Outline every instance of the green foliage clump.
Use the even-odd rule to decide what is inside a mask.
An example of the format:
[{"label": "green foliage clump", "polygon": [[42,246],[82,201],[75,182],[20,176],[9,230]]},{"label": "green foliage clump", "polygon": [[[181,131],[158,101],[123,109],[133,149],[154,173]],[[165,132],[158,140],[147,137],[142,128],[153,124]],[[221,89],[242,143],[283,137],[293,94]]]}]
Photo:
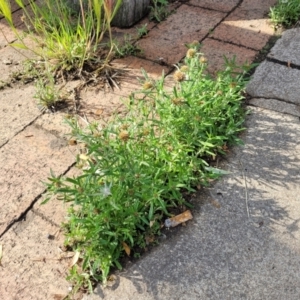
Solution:
[{"label": "green foliage clump", "polygon": [[291,26],[296,24],[300,17],[300,0],[279,0],[277,4],[272,8],[270,8],[270,12],[269,15],[273,24],[276,26],[280,26],[291,27]]},{"label": "green foliage clump", "polygon": [[58,194],[59,199],[71,202],[66,228],[66,244],[80,253],[81,263],[72,267],[69,278],[74,281],[77,288],[82,286],[91,288],[93,281],[101,280],[105,283],[111,267],[121,268],[120,262],[125,254],[130,255],[137,249],[142,249],[159,234],[171,210],[182,205],[189,206],[181,192],[194,192],[197,185],[205,185],[222,174],[222,170],[210,166],[210,162],[218,155],[224,153],[229,145],[240,143],[238,135],[243,129],[245,112],[242,107],[243,91],[246,82],[243,76],[249,68],[245,67],[237,73],[234,61],[227,61],[225,70],[218,73],[216,80],[206,75],[207,59],[198,50],[198,46],[194,43],[187,53],[184,64],[178,66],[173,76],[174,84],[172,89],[166,88],[164,77],[154,82],[144,71],[145,78],[141,90],[133,93],[128,101],[128,110],[125,118],[116,117],[104,127],[92,122],[84,131],[75,119],[68,121],[72,128],[73,139],[80,143],[84,143],[86,151],[78,156],[76,164],[84,169],[82,175],[72,178],[51,177],[47,187],[50,194]]}]

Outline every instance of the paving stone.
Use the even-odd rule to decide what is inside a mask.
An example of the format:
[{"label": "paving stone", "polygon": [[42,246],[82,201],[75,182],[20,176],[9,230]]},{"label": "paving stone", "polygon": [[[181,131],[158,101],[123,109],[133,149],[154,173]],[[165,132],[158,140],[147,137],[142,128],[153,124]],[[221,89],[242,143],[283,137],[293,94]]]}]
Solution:
[{"label": "paving stone", "polygon": [[208,71],[210,74],[214,74],[218,71],[224,68],[225,64],[224,57],[225,56],[229,59],[236,58],[236,65],[242,65],[246,63],[251,63],[254,59],[258,52],[256,51],[234,45],[228,43],[222,42],[208,38],[209,39],[205,39],[200,50],[208,59]]},{"label": "paving stone", "polygon": [[[48,202],[44,204],[41,203],[48,197],[46,193],[34,204],[34,205],[31,211],[35,213],[34,214],[39,216],[51,224],[56,226],[60,226],[62,222],[66,222],[67,212],[68,208],[70,207],[71,203],[65,203],[62,201],[57,199],[56,195],[54,195],[50,198]],[[74,166],[63,176],[73,178],[82,175],[82,170],[77,168]]]},{"label": "paving stone", "polygon": [[300,54],[299,50],[300,46],[300,28],[296,28],[285,31],[282,36],[276,43],[267,56],[275,59],[286,62],[290,62],[299,66],[300,66]]},{"label": "paving stone", "polygon": [[1,122],[0,131],[0,147],[16,134],[40,115],[41,115],[41,111],[37,108],[36,101],[33,97],[36,89],[32,86],[25,86],[17,89],[7,88],[0,91],[0,118]]},{"label": "paving stone", "polygon": [[240,0],[225,0],[221,1],[211,0],[200,0],[202,1],[196,0],[190,0],[189,3],[189,4],[206,8],[218,10],[225,12],[229,12],[230,11],[239,4]]},{"label": "paving stone", "polygon": [[256,98],[267,98],[272,99],[283,100],[295,104],[300,105],[300,100],[299,96],[300,92],[300,86],[298,83],[300,76],[300,70],[289,68],[285,66],[266,61],[265,61],[260,65],[258,66],[254,74],[247,87],[247,93]]},{"label": "paving stone", "polygon": [[47,180],[50,174],[50,168],[57,175],[61,174],[67,170],[70,165],[74,162],[74,156],[70,153],[66,140],[56,136],[34,126],[34,124],[29,126],[12,139],[0,149],[0,197],[1,201],[0,220],[0,235],[10,222],[17,218],[29,207],[33,200],[41,194],[46,189],[42,182]]},{"label": "paving stone", "polygon": [[225,13],[215,11],[207,10],[197,7],[182,5],[175,13],[168,17],[168,19],[160,24],[149,33],[147,38],[138,41],[137,45],[143,50],[143,54],[145,58],[156,61],[160,58],[163,58],[170,66],[180,61],[185,55],[187,49],[184,44],[189,43],[195,40],[199,41],[205,37],[209,30],[215,26],[225,15]]},{"label": "paving stone", "polygon": [[239,7],[224,20],[216,29],[211,36],[217,39],[224,41],[251,48],[251,49],[260,50],[268,41],[270,37],[274,34],[274,30],[270,24],[269,19],[265,14],[267,9],[270,5],[266,5],[266,2],[272,3],[272,1],[263,1],[251,3],[251,7],[248,7],[250,3],[249,1],[244,1],[240,7]]},{"label": "paving stone", "polygon": [[[139,86],[139,81],[135,79],[140,78],[144,78],[143,74],[142,73],[142,69],[146,71],[147,74],[154,79],[161,77],[162,73],[166,74],[170,72],[171,68],[167,66],[163,65],[164,61],[157,60],[157,63],[148,60],[133,56],[129,56],[122,59],[117,59],[113,61],[113,64],[117,64],[118,65],[122,68],[126,69],[129,71],[125,76],[125,83],[131,82],[134,84],[138,84]],[[129,77],[133,79],[133,81],[128,81]]]},{"label": "paving stone", "polygon": [[[70,263],[72,258],[64,259],[58,259],[65,255],[71,256],[71,253],[63,253],[59,248],[63,243],[63,237],[58,227],[52,225],[30,211],[26,216],[26,220],[15,223],[12,227],[5,235],[0,238],[0,243],[3,248],[3,255],[1,260],[0,277],[0,291],[1,299],[5,300],[16,299],[36,300],[55,299],[61,299],[68,294],[70,284],[65,280],[66,272]],[[62,298],[57,298],[60,294]]]},{"label": "paving stone", "polygon": [[264,108],[268,109],[287,114],[289,114],[300,117],[300,105],[297,105],[281,101],[274,99],[253,98],[252,98],[249,102],[249,104],[263,108]]}]

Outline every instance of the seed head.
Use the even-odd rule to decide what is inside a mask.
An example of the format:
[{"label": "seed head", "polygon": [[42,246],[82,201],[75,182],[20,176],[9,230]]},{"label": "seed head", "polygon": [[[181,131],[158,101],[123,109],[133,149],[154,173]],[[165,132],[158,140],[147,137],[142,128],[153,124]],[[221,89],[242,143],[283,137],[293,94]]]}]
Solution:
[{"label": "seed head", "polygon": [[194,49],[188,49],[187,54],[186,52],[186,57],[189,59],[194,57],[196,54],[196,50]]},{"label": "seed head", "polygon": [[208,59],[206,57],[202,56],[201,55],[200,60],[199,58],[200,63],[204,64],[208,62]]},{"label": "seed head", "polygon": [[147,82],[144,82],[143,86],[143,90],[147,90],[152,88],[153,86],[152,82],[148,81],[145,81]]},{"label": "seed head", "polygon": [[173,77],[175,81],[180,82],[184,80],[185,80],[185,75],[182,71],[178,70],[174,73]]},{"label": "seed head", "polygon": [[119,137],[121,140],[126,142],[129,138],[129,134],[128,131],[124,130],[122,130],[119,135]]},{"label": "seed head", "polygon": [[174,105],[182,105],[184,103],[184,99],[182,98],[174,98],[171,100]]},{"label": "seed head", "polygon": [[199,42],[196,40],[194,40],[191,44],[191,46],[196,47],[194,46],[199,46]]},{"label": "seed head", "polygon": [[189,71],[189,67],[185,65],[183,65],[182,67],[181,65],[180,71],[184,73],[185,73]]},{"label": "seed head", "polygon": [[125,123],[126,124],[122,124],[120,128],[123,130],[127,130],[129,126],[129,125]]}]

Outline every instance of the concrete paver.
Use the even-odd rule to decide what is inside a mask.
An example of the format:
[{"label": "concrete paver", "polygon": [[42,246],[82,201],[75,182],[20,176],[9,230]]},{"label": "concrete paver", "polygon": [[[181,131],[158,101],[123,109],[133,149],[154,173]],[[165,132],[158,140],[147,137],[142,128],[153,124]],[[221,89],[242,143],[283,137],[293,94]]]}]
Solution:
[{"label": "concrete paver", "polygon": [[36,89],[32,86],[27,86],[17,89],[9,89],[7,88],[1,91],[0,92],[0,117],[1,121],[0,132],[0,147],[13,137],[27,125],[34,121],[37,117],[41,115],[41,111],[37,107],[36,102],[33,98]]},{"label": "concrete paver", "polygon": [[268,55],[269,58],[279,60],[283,62],[287,62],[300,66],[300,55],[299,51],[300,45],[300,33],[298,28],[296,28],[287,31],[283,33],[282,37],[278,40],[276,44],[271,50]]},{"label": "concrete paver", "polygon": [[298,105],[293,104],[275,99],[257,98],[253,98],[249,100],[249,104],[259,107],[268,109],[283,113],[292,115],[300,117],[300,106]]},{"label": "concrete paver", "polygon": [[259,98],[265,98],[283,100],[295,104],[300,105],[299,91],[300,93],[300,86],[295,84],[295,78],[299,78],[300,74],[300,70],[292,68],[279,64],[267,61],[265,61],[257,67],[256,71],[256,75],[251,81],[247,87],[247,91],[252,97]]}]

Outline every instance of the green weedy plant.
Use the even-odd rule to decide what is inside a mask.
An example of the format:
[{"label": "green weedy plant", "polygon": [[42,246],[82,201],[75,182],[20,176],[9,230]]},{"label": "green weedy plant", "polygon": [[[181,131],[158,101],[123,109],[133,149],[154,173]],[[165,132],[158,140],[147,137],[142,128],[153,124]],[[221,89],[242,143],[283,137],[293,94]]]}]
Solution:
[{"label": "green weedy plant", "polygon": [[270,11],[269,16],[271,19],[272,23],[276,26],[282,26],[289,27],[293,25],[298,21],[299,21],[300,11],[300,0],[279,0],[277,4],[274,7],[270,8]]},{"label": "green weedy plant", "polygon": [[125,117],[121,118],[117,116],[104,127],[92,122],[87,128],[82,129],[76,119],[67,120],[72,129],[72,137],[86,146],[86,151],[77,157],[77,166],[82,168],[82,175],[71,178],[56,177],[53,173],[49,180],[48,187],[49,197],[56,193],[58,198],[71,203],[68,215],[68,222],[64,225],[66,237],[65,244],[80,253],[80,263],[72,267],[68,278],[73,282],[76,290],[81,287],[92,289],[92,282],[102,280],[105,285],[111,267],[121,268],[122,256],[135,254],[158,235],[166,217],[170,216],[172,209],[184,206],[190,206],[183,197],[182,192],[193,192],[196,185],[207,185],[211,179],[219,177],[223,171],[211,166],[210,161],[214,160],[218,154],[224,154],[228,145],[240,143],[238,136],[243,127],[245,113],[241,106],[243,98],[242,93],[246,81],[243,75],[250,69],[245,66],[236,73],[237,67],[233,61],[227,61],[225,70],[218,73],[217,78],[213,79],[206,74],[207,60],[198,50],[198,44],[193,43],[187,53],[184,63],[178,66],[174,74],[174,86],[171,91],[164,88],[164,76],[155,82],[144,72],[145,77],[141,90],[133,93],[127,103],[128,111]]},{"label": "green weedy plant", "polygon": [[168,17],[167,16],[172,12],[169,12],[167,8],[168,2],[168,0],[152,0],[152,6],[149,8],[151,9],[150,12],[149,19],[159,23],[160,22],[161,22]]},{"label": "green weedy plant", "polygon": [[[122,0],[78,0],[80,8],[79,13],[70,8],[70,3],[64,0],[46,0],[41,3],[34,1],[29,1],[28,6],[24,0],[15,0],[24,14],[22,18],[27,26],[30,38],[34,41],[34,47],[31,43],[27,44],[17,31],[13,23],[10,5],[8,0],[2,0],[0,3],[0,12],[5,18],[10,26],[14,31],[19,40],[11,45],[18,48],[24,48],[32,51],[45,62],[50,62],[54,69],[63,71],[78,70],[78,74],[80,74],[85,64],[93,62],[99,62],[99,46],[102,41],[104,33],[108,31],[110,39],[112,41],[110,23],[122,2]],[[108,61],[113,49],[113,43],[112,46],[102,63],[102,68]]]}]

